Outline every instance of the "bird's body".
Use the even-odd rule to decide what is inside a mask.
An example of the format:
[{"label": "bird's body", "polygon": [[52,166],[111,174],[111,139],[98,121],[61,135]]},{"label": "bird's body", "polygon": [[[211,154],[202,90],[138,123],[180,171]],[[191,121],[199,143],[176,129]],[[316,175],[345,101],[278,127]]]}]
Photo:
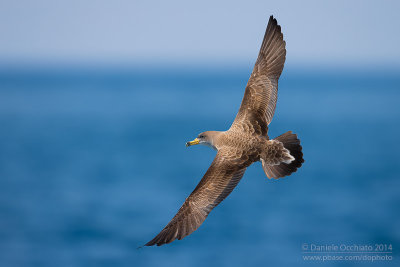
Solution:
[{"label": "bird's body", "polygon": [[281,30],[275,19],[271,15],[256,63],[247,85],[240,109],[230,129],[224,132],[210,131],[202,133],[193,141],[187,143],[188,146],[202,144],[212,147],[218,151],[213,162],[195,189],[186,199],[176,215],[158,235],[146,244],[146,246],[167,244],[176,239],[181,239],[196,230],[204,221],[213,208],[226,198],[236,186],[243,176],[245,171],[252,163],[261,161],[265,174],[270,178],[279,178],[289,175],[297,170],[304,162],[300,141],[294,133],[288,132],[274,139],[269,139],[268,132],[268,126],[274,114],[277,96],[278,81],[284,65],[286,53],[285,44]]},{"label": "bird's body", "polygon": [[278,163],[285,160],[280,152],[285,152],[285,148],[280,145],[281,143],[274,140],[270,140],[266,137],[257,135],[253,135],[232,129],[227,130],[229,131],[221,132],[214,132],[214,135],[212,147],[217,150],[222,154],[223,154],[225,159],[229,158],[234,159],[243,159],[247,157],[249,165],[254,162],[260,161],[261,157],[265,158],[271,164]]}]

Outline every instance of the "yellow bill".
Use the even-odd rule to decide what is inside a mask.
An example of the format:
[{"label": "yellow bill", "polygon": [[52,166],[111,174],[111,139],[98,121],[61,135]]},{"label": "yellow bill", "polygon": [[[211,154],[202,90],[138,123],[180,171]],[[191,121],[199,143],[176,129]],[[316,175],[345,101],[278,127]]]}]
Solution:
[{"label": "yellow bill", "polygon": [[197,138],[192,141],[190,141],[186,143],[186,147],[189,147],[190,146],[199,144],[200,140]]}]

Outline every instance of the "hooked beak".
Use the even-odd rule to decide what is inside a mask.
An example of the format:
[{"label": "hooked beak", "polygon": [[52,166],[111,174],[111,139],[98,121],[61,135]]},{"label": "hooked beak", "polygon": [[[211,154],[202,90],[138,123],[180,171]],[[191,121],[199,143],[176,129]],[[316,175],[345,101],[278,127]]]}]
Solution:
[{"label": "hooked beak", "polygon": [[190,141],[186,143],[186,147],[189,147],[190,146],[199,144],[200,140],[197,138],[192,141]]}]

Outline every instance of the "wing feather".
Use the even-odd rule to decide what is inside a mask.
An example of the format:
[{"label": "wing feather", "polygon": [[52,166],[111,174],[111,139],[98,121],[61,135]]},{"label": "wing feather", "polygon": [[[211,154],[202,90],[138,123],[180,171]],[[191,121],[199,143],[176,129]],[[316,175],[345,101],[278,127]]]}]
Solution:
[{"label": "wing feather", "polygon": [[210,212],[230,194],[243,176],[248,164],[239,159],[234,160],[224,158],[219,151],[213,162],[200,182],[195,189],[185,201],[175,216],[159,234],[145,245],[148,246],[156,245],[158,246],[169,243],[176,239],[181,239],[195,231],[204,221]]}]

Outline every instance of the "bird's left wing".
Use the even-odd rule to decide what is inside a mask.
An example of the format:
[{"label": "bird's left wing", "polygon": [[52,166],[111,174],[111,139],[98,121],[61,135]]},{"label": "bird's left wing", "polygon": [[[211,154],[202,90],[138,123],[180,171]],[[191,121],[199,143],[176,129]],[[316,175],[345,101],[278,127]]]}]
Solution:
[{"label": "bird's left wing", "polygon": [[217,206],[221,202],[231,193],[243,176],[247,166],[245,159],[235,159],[224,157],[223,152],[219,151],[211,165],[200,182],[181,207],[178,212],[162,231],[154,238],[145,245],[148,246],[156,245],[158,246],[169,243],[177,239],[181,239],[195,231],[204,221],[213,208]]},{"label": "bird's left wing", "polygon": [[281,29],[276,20],[271,15],[255,66],[247,84],[241,106],[234,122],[231,127],[246,132],[253,134],[267,136],[268,126],[272,119],[276,106],[278,86],[278,81],[284,66],[286,55],[286,46]]}]

